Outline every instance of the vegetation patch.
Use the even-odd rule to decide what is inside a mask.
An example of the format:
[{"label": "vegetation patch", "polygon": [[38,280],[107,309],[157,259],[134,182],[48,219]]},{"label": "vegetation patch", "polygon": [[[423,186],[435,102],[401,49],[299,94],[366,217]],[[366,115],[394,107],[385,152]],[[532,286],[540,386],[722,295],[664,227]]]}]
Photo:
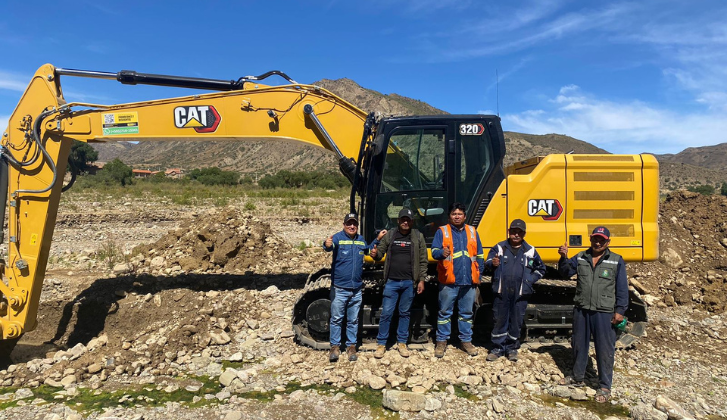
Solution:
[{"label": "vegetation patch", "polygon": [[576,401],[558,397],[547,394],[542,394],[538,396],[547,406],[555,407],[557,402],[572,408],[583,408],[597,415],[602,418],[613,416],[621,418],[623,417],[628,418],[630,417],[630,412],[628,408],[624,406],[611,404],[610,402],[604,403],[599,403],[592,399],[585,401]]},{"label": "vegetation patch", "polygon": [[462,386],[457,385],[453,387],[455,391],[455,396],[473,401],[480,401],[480,400],[476,395],[471,393],[463,388]]},{"label": "vegetation patch", "polygon": [[346,393],[347,397],[360,404],[369,407],[374,418],[392,418],[397,419],[399,418],[399,414],[395,412],[391,412],[383,408],[383,393],[379,390],[374,390],[368,387],[357,387],[355,392],[351,393]]}]

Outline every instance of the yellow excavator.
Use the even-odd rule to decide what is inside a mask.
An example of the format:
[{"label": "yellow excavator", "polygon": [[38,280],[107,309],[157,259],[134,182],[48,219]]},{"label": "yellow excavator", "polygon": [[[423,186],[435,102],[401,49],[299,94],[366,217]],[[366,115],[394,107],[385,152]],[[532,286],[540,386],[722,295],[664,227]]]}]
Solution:
[{"label": "yellow excavator", "polygon": [[[476,226],[486,249],[505,238],[507,225],[517,217],[528,223],[528,242],[536,246],[546,263],[558,261],[557,247],[568,242],[572,254],[588,248],[588,234],[594,226],[604,224],[612,231],[611,247],[629,262],[656,260],[658,253],[658,163],[652,155],[592,155],[562,154],[536,158],[503,169],[505,143],[499,117],[492,115],[461,115],[382,117],[361,110],[321,87],[299,84],[280,71],[228,80],[193,78],[122,71],[115,73],[56,68],[48,63],[37,70],[11,116],[0,143],[0,195],[8,198],[0,203],[0,213],[7,214],[8,254],[2,268],[0,311],[1,346],[6,355],[23,334],[34,329],[68,156],[74,140],[85,142],[183,140],[235,140],[240,139],[295,140],[329,149],[338,156],[340,169],[351,182],[350,210],[361,214],[361,232],[370,242],[378,231],[395,227],[398,211],[404,206],[414,211],[414,227],[422,231],[430,245],[437,228],[447,222],[447,207],[456,200],[467,206],[467,223]],[[142,84],[213,91],[181,97],[113,105],[66,102],[60,81],[68,76],[110,79],[129,85]],[[560,280],[541,281],[526,314],[524,333],[531,338],[567,336],[571,323],[573,282]],[[317,348],[328,347],[329,270],[311,273],[291,318],[298,342]],[[360,323],[364,339],[377,333],[381,299],[381,267],[369,260],[365,274],[366,290]],[[413,306],[411,341],[427,341],[436,312],[436,288],[433,282]],[[632,326],[625,342],[642,333],[647,318],[644,304],[633,292],[628,316]],[[484,281],[477,303],[476,327],[487,330],[491,305],[490,286]],[[273,76],[286,79],[286,84],[271,86],[259,82]]]}]

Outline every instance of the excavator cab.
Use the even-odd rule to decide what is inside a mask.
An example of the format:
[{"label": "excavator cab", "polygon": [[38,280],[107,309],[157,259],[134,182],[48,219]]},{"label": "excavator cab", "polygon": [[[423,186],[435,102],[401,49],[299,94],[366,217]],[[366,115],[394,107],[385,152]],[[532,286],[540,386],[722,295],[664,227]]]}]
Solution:
[{"label": "excavator cab", "polygon": [[382,120],[377,131],[373,147],[369,148],[370,165],[364,181],[366,194],[362,199],[363,212],[364,216],[362,230],[367,239],[373,238],[379,230],[397,228],[397,215],[402,208],[410,208],[414,214],[413,227],[422,232],[430,246],[437,229],[448,222],[448,207],[455,202],[462,202],[467,207],[467,223],[477,225],[490,199],[504,178],[502,163],[505,151],[504,139],[498,118],[494,116],[476,115],[460,116],[401,117]]}]

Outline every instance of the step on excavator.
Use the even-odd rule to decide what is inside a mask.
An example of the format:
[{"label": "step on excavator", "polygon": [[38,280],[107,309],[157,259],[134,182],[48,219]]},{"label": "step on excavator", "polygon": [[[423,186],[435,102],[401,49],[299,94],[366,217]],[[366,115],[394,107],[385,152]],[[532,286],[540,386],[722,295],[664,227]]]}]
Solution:
[{"label": "step on excavator", "polygon": [[[361,215],[360,231],[369,243],[380,230],[395,228],[399,210],[406,207],[414,213],[413,227],[423,232],[429,247],[437,229],[448,221],[447,208],[457,201],[467,206],[466,223],[476,227],[486,250],[504,238],[510,222],[518,218],[528,222],[528,242],[535,246],[546,263],[558,262],[558,246],[568,242],[572,255],[588,247],[588,233],[597,225],[606,225],[612,233],[611,248],[629,262],[653,261],[658,256],[658,163],[652,155],[595,155],[561,154],[538,157],[504,168],[505,142],[498,115],[380,116],[365,112],[320,86],[300,84],[278,70],[231,80],[206,79],[122,71],[117,73],[57,68],[47,63],[38,69],[23,94],[0,138],[0,195],[7,197],[0,205],[0,214],[7,212],[8,255],[3,266],[0,287],[0,346],[7,355],[21,336],[36,327],[39,301],[70,149],[73,141],[89,142],[174,140],[178,141],[263,139],[271,141],[295,140],[328,149],[338,157],[340,170],[351,181],[350,210]],[[553,279],[540,281],[527,309],[522,337],[531,340],[563,340],[570,334],[575,281]],[[182,97],[111,105],[66,101],[60,82],[68,76],[115,80],[126,85],[142,84],[211,91]],[[300,343],[319,349],[328,347],[330,271],[324,268],[309,277],[292,313],[293,328]],[[429,251],[430,277],[425,293],[417,297],[412,308],[411,342],[430,342],[437,311],[436,265]],[[359,324],[364,342],[376,335],[381,308],[382,267],[366,257],[364,300]],[[491,324],[492,291],[485,274],[482,279],[476,304],[475,326],[476,340],[487,341]],[[629,325],[619,341],[627,346],[644,333],[647,317],[644,303],[632,289],[628,317]],[[273,76],[285,80],[282,85],[267,85],[260,82]]]}]

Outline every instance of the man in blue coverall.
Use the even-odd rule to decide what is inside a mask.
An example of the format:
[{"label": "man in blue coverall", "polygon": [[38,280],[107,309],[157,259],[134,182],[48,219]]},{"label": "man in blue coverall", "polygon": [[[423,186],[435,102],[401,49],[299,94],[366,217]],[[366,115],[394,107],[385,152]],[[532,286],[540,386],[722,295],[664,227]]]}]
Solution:
[{"label": "man in blue coverall", "polygon": [[615,326],[622,321],[628,306],[628,284],[624,259],[619,255],[610,251],[610,230],[603,226],[597,226],[590,236],[591,247],[568,260],[568,247],[566,243],[559,248],[560,259],[558,264],[559,274],[565,278],[569,278],[577,273],[577,285],[574,308],[572,345],[574,356],[573,374],[560,382],[564,385],[583,386],[586,367],[589,359],[589,350],[591,334],[594,340],[599,381],[599,388],[596,395],[596,402],[604,403],[610,399],[615,350],[616,334]]},{"label": "man in blue coverall", "polygon": [[449,207],[449,224],[440,227],[435,234],[432,244],[432,257],[439,261],[437,266],[439,285],[439,308],[436,337],[435,356],[439,358],[443,357],[446,349],[447,341],[450,337],[451,331],[451,320],[455,303],[458,305],[458,318],[459,336],[463,350],[472,357],[478,354],[477,348],[472,344],[472,324],[474,315],[473,310],[476,291],[481,271],[484,266],[483,252],[480,239],[474,227],[465,224],[465,208],[462,203],[456,202]]},{"label": "man in blue coverall", "polygon": [[519,339],[528,299],[534,291],[533,284],[545,275],[545,266],[536,249],[524,241],[526,230],[526,223],[520,219],[514,219],[508,230],[508,239],[497,244],[489,252],[485,264],[488,269],[494,269],[492,280],[492,290],[494,295],[493,310],[494,325],[491,335],[493,348],[487,357],[487,361],[494,361],[503,356],[514,362],[518,360]]},{"label": "man in blue coverall", "polygon": [[345,314],[347,319],[346,334],[347,355],[350,361],[357,361],[356,347],[357,341],[359,312],[362,300],[362,288],[363,258],[365,253],[376,255],[376,245],[386,232],[385,230],[381,232],[371,245],[367,245],[362,235],[358,234],[358,216],[354,213],[349,213],[344,217],[343,230],[327,238],[323,243],[323,247],[326,252],[333,252],[331,272],[332,284],[330,294],[331,305],[330,332],[330,341],[331,347],[329,355],[329,362],[338,362],[340,351],[342,322]]}]

